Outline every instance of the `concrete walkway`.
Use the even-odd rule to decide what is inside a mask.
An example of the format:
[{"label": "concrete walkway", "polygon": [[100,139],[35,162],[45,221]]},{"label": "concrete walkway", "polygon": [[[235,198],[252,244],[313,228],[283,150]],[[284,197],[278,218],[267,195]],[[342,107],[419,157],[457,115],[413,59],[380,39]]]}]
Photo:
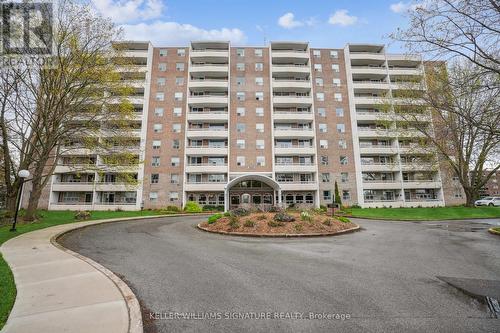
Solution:
[{"label": "concrete walkway", "polygon": [[[54,333],[63,332],[124,333],[129,332],[142,333],[142,322],[139,305],[133,293],[123,282],[107,269],[87,258],[65,249],[51,241],[61,233],[84,226],[125,219],[114,219],[112,220],[88,221],[57,226],[23,234],[4,243],[0,250],[13,272],[17,289],[16,301],[5,326],[1,332],[11,333],[49,332]],[[139,219],[135,217],[126,220]]]}]

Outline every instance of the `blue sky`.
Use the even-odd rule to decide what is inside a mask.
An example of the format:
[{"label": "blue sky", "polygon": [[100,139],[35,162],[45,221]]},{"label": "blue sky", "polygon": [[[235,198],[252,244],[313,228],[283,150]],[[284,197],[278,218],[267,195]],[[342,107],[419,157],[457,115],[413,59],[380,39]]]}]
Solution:
[{"label": "blue sky", "polygon": [[[368,1],[322,0],[266,0],[201,0],[197,1],[163,0],[90,0],[98,11],[114,20],[117,24],[123,26],[127,39],[151,40],[156,46],[167,45],[185,45],[191,40],[203,39],[230,40],[236,45],[263,45],[265,40],[299,40],[310,41],[312,47],[342,47],[348,42],[390,43],[386,36],[398,27],[404,27],[407,23],[404,12],[412,7],[409,1],[387,0]],[[388,48],[393,51],[401,51],[400,45],[392,44]]]}]

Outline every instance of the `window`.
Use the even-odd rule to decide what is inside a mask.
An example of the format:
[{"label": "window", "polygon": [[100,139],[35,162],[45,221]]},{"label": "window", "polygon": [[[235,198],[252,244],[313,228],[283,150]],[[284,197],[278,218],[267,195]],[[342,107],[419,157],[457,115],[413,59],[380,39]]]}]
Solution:
[{"label": "window", "polygon": [[313,50],[313,56],[316,58],[320,58],[321,56],[321,51],[319,50]]},{"label": "window", "polygon": [[265,166],[265,156],[257,156],[256,160],[257,164],[257,166]]},{"label": "window", "polygon": [[152,156],[152,160],[151,164],[153,167],[157,167],[160,166],[160,157],[158,156]]},{"label": "window", "polygon": [[259,107],[255,109],[256,113],[256,116],[261,117],[265,116],[264,115],[264,109],[260,107]]},{"label": "window", "polygon": [[244,133],[246,128],[246,125],[243,123],[238,123],[236,124],[237,132],[241,133]]},{"label": "window", "polygon": [[174,184],[178,184],[179,182],[179,174],[171,174],[170,177],[170,183]]},{"label": "window", "polygon": [[326,183],[330,182],[330,173],[322,173],[321,176],[322,182]]},{"label": "window", "polygon": [[239,101],[245,101],[245,92],[238,92],[236,94],[238,102]]},{"label": "window", "polygon": [[330,52],[330,57],[334,59],[337,59],[338,57],[338,51],[332,50]]},{"label": "window", "polygon": [[331,191],[327,190],[328,191],[323,191],[323,199],[326,200],[331,200]]},{"label": "window", "polygon": [[177,50],[177,55],[180,56],[185,56],[185,50],[184,48],[180,48],[178,49]]},{"label": "window", "polygon": [[347,143],[345,139],[341,139],[338,141],[338,145],[340,149],[347,149]]},{"label": "window", "polygon": [[262,92],[256,92],[255,94],[256,100],[262,101],[264,98],[264,93]]},{"label": "window", "polygon": [[343,190],[342,192],[342,196],[343,200],[350,200],[350,191],[348,190]]},{"label": "window", "polygon": [[151,174],[151,184],[157,184],[159,181],[159,174]]},{"label": "window", "polygon": [[333,72],[338,72],[340,71],[339,64],[332,64],[332,68]]},{"label": "window", "polygon": [[173,108],[173,115],[176,117],[180,117],[182,114],[182,108],[178,107],[174,107],[176,108]]},{"label": "window", "polygon": [[318,108],[317,111],[319,116],[322,117],[326,117],[326,113],[325,108]]},{"label": "window", "polygon": [[314,64],[314,71],[317,72],[322,72],[322,65],[320,64]]},{"label": "window", "polygon": [[263,150],[265,145],[264,140],[258,139],[260,140],[256,140],[256,149]]},{"label": "window", "polygon": [[320,160],[321,165],[325,165],[325,166],[329,164],[328,157],[329,156],[322,156],[321,155]]},{"label": "window", "polygon": [[255,84],[261,86],[265,83],[264,82],[263,77],[256,77],[255,80]]},{"label": "window", "polygon": [[245,71],[245,64],[243,63],[237,63],[236,66],[237,71]]},{"label": "window", "polygon": [[237,165],[240,166],[245,166],[245,156],[237,156]]},{"label": "window", "polygon": [[340,156],[339,160],[341,165],[347,165],[348,163],[348,157],[346,156]]},{"label": "window", "polygon": [[317,101],[324,101],[324,93],[316,93],[316,97]]},{"label": "window", "polygon": [[166,67],[166,63],[159,63],[158,66],[158,70],[161,71],[166,71],[167,65]]},{"label": "window", "polygon": [[149,195],[149,200],[153,202],[156,202],[158,198],[158,193],[156,192],[150,192]]},{"label": "window", "polygon": [[336,116],[338,117],[342,117],[344,116],[344,112],[343,108],[336,108]]},{"label": "window", "polygon": [[323,78],[316,78],[315,81],[316,86],[323,86],[324,82],[323,84]]},{"label": "window", "polygon": [[263,63],[256,63],[255,66],[255,71],[263,71]]},{"label": "window", "polygon": [[237,85],[242,86],[245,84],[245,78],[243,77],[237,77],[236,80]]},{"label": "window", "polygon": [[236,112],[238,116],[244,116],[245,114],[245,107],[237,107],[237,111]]},{"label": "window", "polygon": [[168,52],[168,50],[166,49],[160,49],[159,51],[159,55],[162,57],[167,56]]},{"label": "window", "polygon": [[348,178],[348,173],[344,172],[342,172],[341,175],[341,182],[343,183],[347,183],[349,179]]},{"label": "window", "polygon": [[334,96],[335,101],[340,102],[342,101],[342,97],[341,93],[335,93]]},{"label": "window", "polygon": [[341,82],[339,78],[334,78],[332,81],[333,85],[337,87],[339,87],[341,84]]},{"label": "window", "polygon": [[170,191],[169,196],[170,201],[176,201],[179,199],[179,195],[178,192],[171,192]]},{"label": "window", "polygon": [[176,71],[184,71],[184,63],[176,63]]},{"label": "window", "polygon": [[152,148],[155,149],[160,149],[161,145],[161,140],[153,140],[152,143]]},{"label": "window", "polygon": [[176,77],[176,78],[175,82],[177,86],[181,86],[184,85],[184,77]]},{"label": "window", "polygon": [[174,139],[172,142],[172,148],[175,149],[179,149],[180,147],[180,140],[178,139]]},{"label": "window", "polygon": [[321,124],[320,122],[319,127],[319,132],[324,133],[328,132],[327,131],[327,124]]},{"label": "window", "polygon": [[180,158],[178,157],[171,157],[171,166],[179,166],[180,164]]},{"label": "window", "polygon": [[156,107],[154,112],[155,116],[159,116],[159,117],[163,116],[164,110],[164,108],[158,107]]},{"label": "window", "polygon": [[174,95],[174,100],[177,101],[182,101],[183,99],[183,93],[181,92],[176,92]]},{"label": "window", "polygon": [[320,148],[327,149],[328,147],[328,140],[320,140]]},{"label": "window", "polygon": [[156,123],[157,124],[153,124],[153,129],[154,133],[161,133],[162,129],[162,124]]},{"label": "window", "polygon": [[174,133],[180,133],[181,131],[181,124],[179,123],[176,123],[172,124],[172,129]]},{"label": "window", "polygon": [[166,95],[162,92],[157,92],[155,96],[155,100],[158,101],[164,101],[164,95]]},{"label": "window", "polygon": [[345,133],[345,124],[338,124],[336,126],[338,134],[339,133]]},{"label": "window", "polygon": [[160,86],[165,86],[166,80],[166,78],[162,77],[158,77],[157,80],[157,85]]},{"label": "window", "polygon": [[236,51],[237,56],[242,57],[246,56],[245,55],[245,50],[241,48],[238,48]]},{"label": "window", "polygon": [[263,55],[263,50],[261,49],[255,49],[254,52],[255,56],[260,57],[264,56]]},{"label": "window", "polygon": [[264,132],[264,124],[262,123],[257,123],[256,126],[256,131],[262,133]]},{"label": "window", "polygon": [[240,149],[245,149],[245,140],[243,139],[238,139],[237,142],[237,147]]}]

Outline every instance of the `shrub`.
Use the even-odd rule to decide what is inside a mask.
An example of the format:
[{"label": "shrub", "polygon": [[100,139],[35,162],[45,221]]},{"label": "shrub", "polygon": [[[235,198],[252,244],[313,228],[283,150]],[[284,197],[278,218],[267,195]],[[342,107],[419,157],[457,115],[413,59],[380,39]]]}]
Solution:
[{"label": "shrub", "polygon": [[244,224],[244,227],[253,227],[255,226],[255,222],[251,220],[247,220]]},{"label": "shrub", "polygon": [[303,226],[300,224],[296,224],[295,223],[294,228],[297,232],[301,232],[303,230]]},{"label": "shrub", "polygon": [[240,208],[242,207],[234,209],[234,210],[230,211],[231,215],[238,216],[245,216],[250,214],[250,211],[244,208]]},{"label": "shrub", "polygon": [[188,201],[185,206],[184,209],[185,212],[194,213],[202,212],[202,209],[200,205],[196,202],[192,201]]},{"label": "shrub", "polygon": [[322,212],[326,212],[327,211],[327,207],[324,205],[320,205],[319,210]]},{"label": "shrub", "polygon": [[278,212],[282,210],[280,207],[276,206],[271,206],[270,208],[269,206],[268,212]]},{"label": "shrub", "polygon": [[121,212],[124,210],[122,208],[118,207],[114,210],[117,212]]},{"label": "shrub", "polygon": [[240,217],[232,215],[234,216],[230,216],[228,225],[229,225],[231,229],[235,229],[239,227],[239,218]]},{"label": "shrub", "polygon": [[229,212],[224,212],[223,216],[226,217],[232,216],[231,215],[231,213]]},{"label": "shrub", "polygon": [[202,209],[204,211],[224,211],[224,206],[222,205],[204,205]]},{"label": "shrub", "polygon": [[179,212],[180,210],[178,206],[172,205],[167,206],[165,209],[162,209],[168,211],[173,212]]},{"label": "shrub", "polygon": [[268,224],[269,227],[277,227],[284,226],[284,222],[283,222],[272,220],[273,221],[269,221]]},{"label": "shrub", "polygon": [[266,215],[262,214],[262,215],[257,216],[257,220],[265,220],[267,218]]},{"label": "shrub", "polygon": [[308,211],[302,211],[300,215],[301,220],[303,221],[307,221],[311,222],[312,220],[312,218]]},{"label": "shrub", "polygon": [[341,222],[346,223],[350,223],[350,222],[349,218],[341,216],[337,217],[337,219]]},{"label": "shrub", "polygon": [[92,214],[88,211],[76,211],[74,215],[75,220],[85,220],[90,219],[91,215]]},{"label": "shrub", "polygon": [[355,204],[356,205],[352,205],[351,208],[353,208],[357,209],[361,208],[359,205]]},{"label": "shrub", "polygon": [[328,218],[323,221],[323,225],[327,226],[331,226],[332,224],[332,220]]},{"label": "shrub", "polygon": [[292,216],[284,212],[279,212],[275,214],[273,218],[275,220],[273,221],[282,222],[291,222],[295,221],[295,218]]},{"label": "shrub", "polygon": [[223,215],[218,213],[213,215],[212,214],[209,218],[208,216],[208,224],[212,224],[214,223],[219,219],[223,217]]}]

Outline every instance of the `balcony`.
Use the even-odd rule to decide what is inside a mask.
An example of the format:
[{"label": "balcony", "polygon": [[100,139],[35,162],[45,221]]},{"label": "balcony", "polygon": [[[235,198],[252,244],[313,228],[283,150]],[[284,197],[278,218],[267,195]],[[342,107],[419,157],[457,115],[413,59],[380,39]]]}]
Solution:
[{"label": "balcony", "polygon": [[357,105],[376,105],[387,104],[391,103],[391,99],[387,97],[380,96],[360,95],[356,95],[355,93],[354,98],[354,103]]},{"label": "balcony", "polygon": [[273,64],[272,67],[272,71],[276,73],[310,73],[310,68],[308,65],[302,64]]},{"label": "balcony", "polygon": [[297,121],[298,120],[308,120],[312,121],[314,118],[314,114],[311,112],[307,112],[287,111],[274,111],[273,114],[273,119],[278,120],[288,121],[293,120]]},{"label": "balcony", "polygon": [[289,96],[273,96],[273,104],[278,105],[285,105],[287,106],[292,105],[290,106],[303,105],[308,106],[312,105],[312,100],[313,102],[312,96],[301,96],[291,95]]},{"label": "balcony", "polygon": [[276,162],[275,165],[275,172],[293,172],[297,173],[302,172],[316,172],[316,168],[315,164],[311,163],[284,163]]},{"label": "balcony", "polygon": [[127,50],[120,53],[119,56],[125,58],[147,58],[148,56],[148,50]]},{"label": "balcony", "polygon": [[318,183],[315,181],[294,181],[292,182],[277,182],[281,185],[280,186],[283,191],[311,191],[318,190]]},{"label": "balcony", "polygon": [[283,155],[287,156],[294,155],[315,155],[316,153],[316,148],[311,146],[312,147],[298,146],[278,146],[280,145],[274,147],[274,154],[277,155]]},{"label": "balcony", "polygon": [[395,114],[390,114],[386,112],[371,112],[367,111],[365,112],[361,112],[357,111],[356,114],[356,118],[357,120],[370,121],[391,120],[394,115]]},{"label": "balcony", "polygon": [[226,60],[229,56],[229,52],[228,50],[216,49],[193,49],[188,53],[190,53],[190,57],[194,59],[213,58],[226,58]]},{"label": "balcony", "polygon": [[278,138],[312,138],[314,137],[314,133],[313,129],[309,128],[274,128],[274,136]]},{"label": "balcony", "polygon": [[52,191],[63,192],[71,192],[82,191],[89,192],[93,191],[94,186],[94,182],[54,182],[52,185]]},{"label": "balcony", "polygon": [[311,84],[310,80],[285,80],[273,79],[272,84],[274,89],[275,88],[296,88],[309,89],[311,88]]},{"label": "balcony", "polygon": [[205,155],[205,156],[209,155],[220,156],[224,156],[228,154],[228,147],[222,147],[202,146],[189,146],[185,148],[186,154],[186,155],[191,156],[201,156]]},{"label": "balcony", "polygon": [[192,88],[223,88],[227,89],[228,87],[228,80],[226,79],[217,79],[197,80],[193,80],[193,79],[189,81],[189,87]]},{"label": "balcony", "polygon": [[397,154],[398,152],[397,148],[396,146],[384,145],[368,145],[360,144],[360,154],[373,154],[388,155]]},{"label": "balcony", "polygon": [[385,66],[351,66],[351,73],[354,74],[368,74],[385,75],[387,74],[387,70]]},{"label": "balcony", "polygon": [[224,72],[222,73],[227,73],[229,68],[227,64],[191,64],[189,68],[190,72],[196,73],[200,73],[204,72],[209,73],[219,73]]},{"label": "balcony", "polygon": [[226,106],[228,103],[228,96],[226,95],[203,95],[199,96],[189,96],[188,99],[188,104],[191,105],[215,106]]},{"label": "balcony", "polygon": [[375,89],[379,90],[383,89],[384,90],[388,90],[390,87],[389,83],[384,81],[372,81],[368,80],[366,81],[353,81],[353,88],[356,89]]},{"label": "balcony", "polygon": [[401,169],[404,171],[432,171],[437,170],[438,166],[435,164],[431,162],[412,162],[414,163],[406,162],[402,162],[401,165]]},{"label": "balcony", "polygon": [[188,112],[187,115],[187,120],[191,120],[210,121],[227,121],[228,119],[228,112],[224,111],[209,111],[205,112]]},{"label": "balcony", "polygon": [[212,128],[209,127],[205,128],[189,128],[186,132],[187,137],[190,138],[227,138],[228,134],[228,129],[226,128]]},{"label": "balcony", "polygon": [[372,138],[389,137],[393,137],[397,134],[392,130],[391,130],[383,128],[370,128],[358,127],[357,132],[358,130],[358,137],[363,138]]},{"label": "balcony", "polygon": [[385,55],[384,53],[366,52],[354,52],[356,51],[348,53],[351,60],[370,60],[381,61],[385,61]]},{"label": "balcony", "polygon": [[422,69],[418,67],[390,67],[389,65],[389,74],[391,75],[395,75],[408,76],[419,75],[417,76],[423,75]]},{"label": "balcony", "polygon": [[431,179],[427,180],[404,180],[403,183],[403,188],[406,189],[440,189],[441,187],[441,183],[442,182]]},{"label": "balcony", "polygon": [[121,182],[96,182],[95,187],[96,185],[96,191],[136,191],[139,186],[138,184]]},{"label": "balcony", "polygon": [[[195,192],[199,191],[203,192],[210,191],[224,191],[225,187],[227,183],[225,182],[187,182],[184,187],[185,191],[190,192]],[[227,167],[226,170],[227,172]]]},{"label": "balcony", "polygon": [[400,189],[401,187],[401,183],[400,181],[392,180],[387,180],[378,179],[374,180],[363,180],[363,189],[382,189],[380,190],[387,189]]},{"label": "balcony", "polygon": [[226,163],[222,164],[203,163],[199,163],[197,164],[187,164],[185,168],[185,171],[189,173],[225,173],[228,171],[228,167]]},{"label": "balcony", "polygon": [[397,163],[371,163],[363,164],[362,162],[361,167],[361,171],[376,172],[393,171],[398,170],[399,166]]},{"label": "balcony", "polygon": [[271,55],[273,59],[302,59],[304,60],[309,59],[309,52],[304,50],[271,50]]}]

